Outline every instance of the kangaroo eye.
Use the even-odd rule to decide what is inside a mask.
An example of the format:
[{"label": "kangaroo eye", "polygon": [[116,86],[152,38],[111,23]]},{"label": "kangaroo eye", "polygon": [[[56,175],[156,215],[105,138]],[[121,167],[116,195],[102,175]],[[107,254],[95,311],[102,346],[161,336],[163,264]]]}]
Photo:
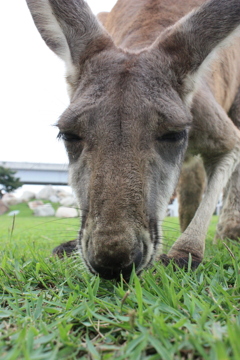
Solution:
[{"label": "kangaroo eye", "polygon": [[186,139],[187,135],[187,131],[186,130],[182,130],[184,131],[176,132],[172,131],[165,134],[160,137],[157,138],[158,141],[165,142],[170,142],[174,143],[175,142],[179,142],[181,140]]},{"label": "kangaroo eye", "polygon": [[67,142],[77,142],[82,140],[83,139],[79,137],[79,136],[75,134],[67,133],[59,132],[58,136],[57,137],[58,139],[63,140]]}]

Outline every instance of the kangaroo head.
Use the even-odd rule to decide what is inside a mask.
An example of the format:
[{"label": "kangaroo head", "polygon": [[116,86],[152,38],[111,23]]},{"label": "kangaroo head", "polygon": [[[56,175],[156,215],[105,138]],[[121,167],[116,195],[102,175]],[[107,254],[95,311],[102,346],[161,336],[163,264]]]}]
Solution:
[{"label": "kangaroo head", "polygon": [[134,263],[138,274],[156,258],[161,242],[161,223],[165,215],[168,203],[176,185],[188,142],[188,135],[192,120],[190,109],[191,99],[194,93],[196,79],[202,72],[209,55],[236,27],[234,0],[212,0],[174,25],[159,36],[151,47],[137,52],[133,52],[117,48],[110,36],[98,22],[85,2],[81,0],[26,0],[41,35],[51,49],[66,62],[67,78],[71,103],[58,121],[59,135],[64,141],[69,158],[70,183],[76,194],[82,214],[82,222],[79,234],[79,246],[84,260],[90,271],[109,279],[118,277],[121,272],[125,278],[129,277]]}]

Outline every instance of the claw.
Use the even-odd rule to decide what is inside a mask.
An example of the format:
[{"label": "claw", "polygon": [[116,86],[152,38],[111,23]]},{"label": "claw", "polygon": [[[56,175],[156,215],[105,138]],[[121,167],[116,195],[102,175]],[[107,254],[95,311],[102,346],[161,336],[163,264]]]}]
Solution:
[{"label": "claw", "polygon": [[[186,256],[177,258],[171,257],[170,257],[166,254],[162,254],[160,257],[160,261],[166,266],[172,261],[174,265],[176,265],[181,268],[186,269],[188,269],[189,259],[189,255],[187,258]],[[192,257],[191,265],[191,269],[194,270],[198,267],[202,260],[198,257],[191,255]]]},{"label": "claw", "polygon": [[75,239],[76,240],[69,241],[61,244],[53,249],[52,254],[61,258],[66,254],[68,256],[74,255],[74,251],[75,253],[78,249],[77,244],[77,240]]}]

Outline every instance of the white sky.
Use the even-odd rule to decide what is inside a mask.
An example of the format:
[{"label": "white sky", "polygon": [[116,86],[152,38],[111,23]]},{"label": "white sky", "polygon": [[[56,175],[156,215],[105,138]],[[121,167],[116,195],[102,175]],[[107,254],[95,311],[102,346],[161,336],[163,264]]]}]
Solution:
[{"label": "white sky", "polygon": [[[58,118],[68,105],[68,99],[64,77],[65,71],[64,64],[45,44],[38,32],[33,22],[26,4],[24,0],[1,1],[0,25],[1,43],[1,55],[0,59],[1,79],[0,134],[0,161],[13,161],[59,163],[68,163],[63,143],[56,140],[57,129],[51,125],[57,122]],[[88,0],[89,5],[95,14],[101,11],[110,11],[117,0]]]}]

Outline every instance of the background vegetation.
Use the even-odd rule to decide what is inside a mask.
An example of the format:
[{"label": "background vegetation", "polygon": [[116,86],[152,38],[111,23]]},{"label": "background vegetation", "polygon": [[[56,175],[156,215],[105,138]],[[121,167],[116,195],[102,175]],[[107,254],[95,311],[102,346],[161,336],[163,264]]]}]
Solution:
[{"label": "background vegetation", "polygon": [[[217,360],[240,359],[240,277],[239,264],[240,254],[239,243],[223,243],[213,246],[212,241],[217,218],[213,217],[207,239],[207,249],[204,261],[195,272],[179,270],[174,271],[171,263],[166,269],[159,263],[144,272],[139,279],[133,272],[130,283],[105,281],[91,275],[86,272],[79,258],[67,258],[60,260],[51,256],[51,250],[61,242],[76,238],[79,223],[77,219],[35,218],[24,203],[10,209],[21,209],[15,220],[7,215],[0,216],[0,360],[15,360],[106,359],[129,360],[146,359],[150,360],[195,359]],[[167,218],[164,224],[165,252],[179,234],[179,227],[177,218]]]},{"label": "background vegetation", "polygon": [[12,170],[2,166],[0,166],[0,200],[4,194],[5,193],[11,192],[17,189],[23,185],[20,181],[20,179],[14,176],[16,173],[16,172]]}]

